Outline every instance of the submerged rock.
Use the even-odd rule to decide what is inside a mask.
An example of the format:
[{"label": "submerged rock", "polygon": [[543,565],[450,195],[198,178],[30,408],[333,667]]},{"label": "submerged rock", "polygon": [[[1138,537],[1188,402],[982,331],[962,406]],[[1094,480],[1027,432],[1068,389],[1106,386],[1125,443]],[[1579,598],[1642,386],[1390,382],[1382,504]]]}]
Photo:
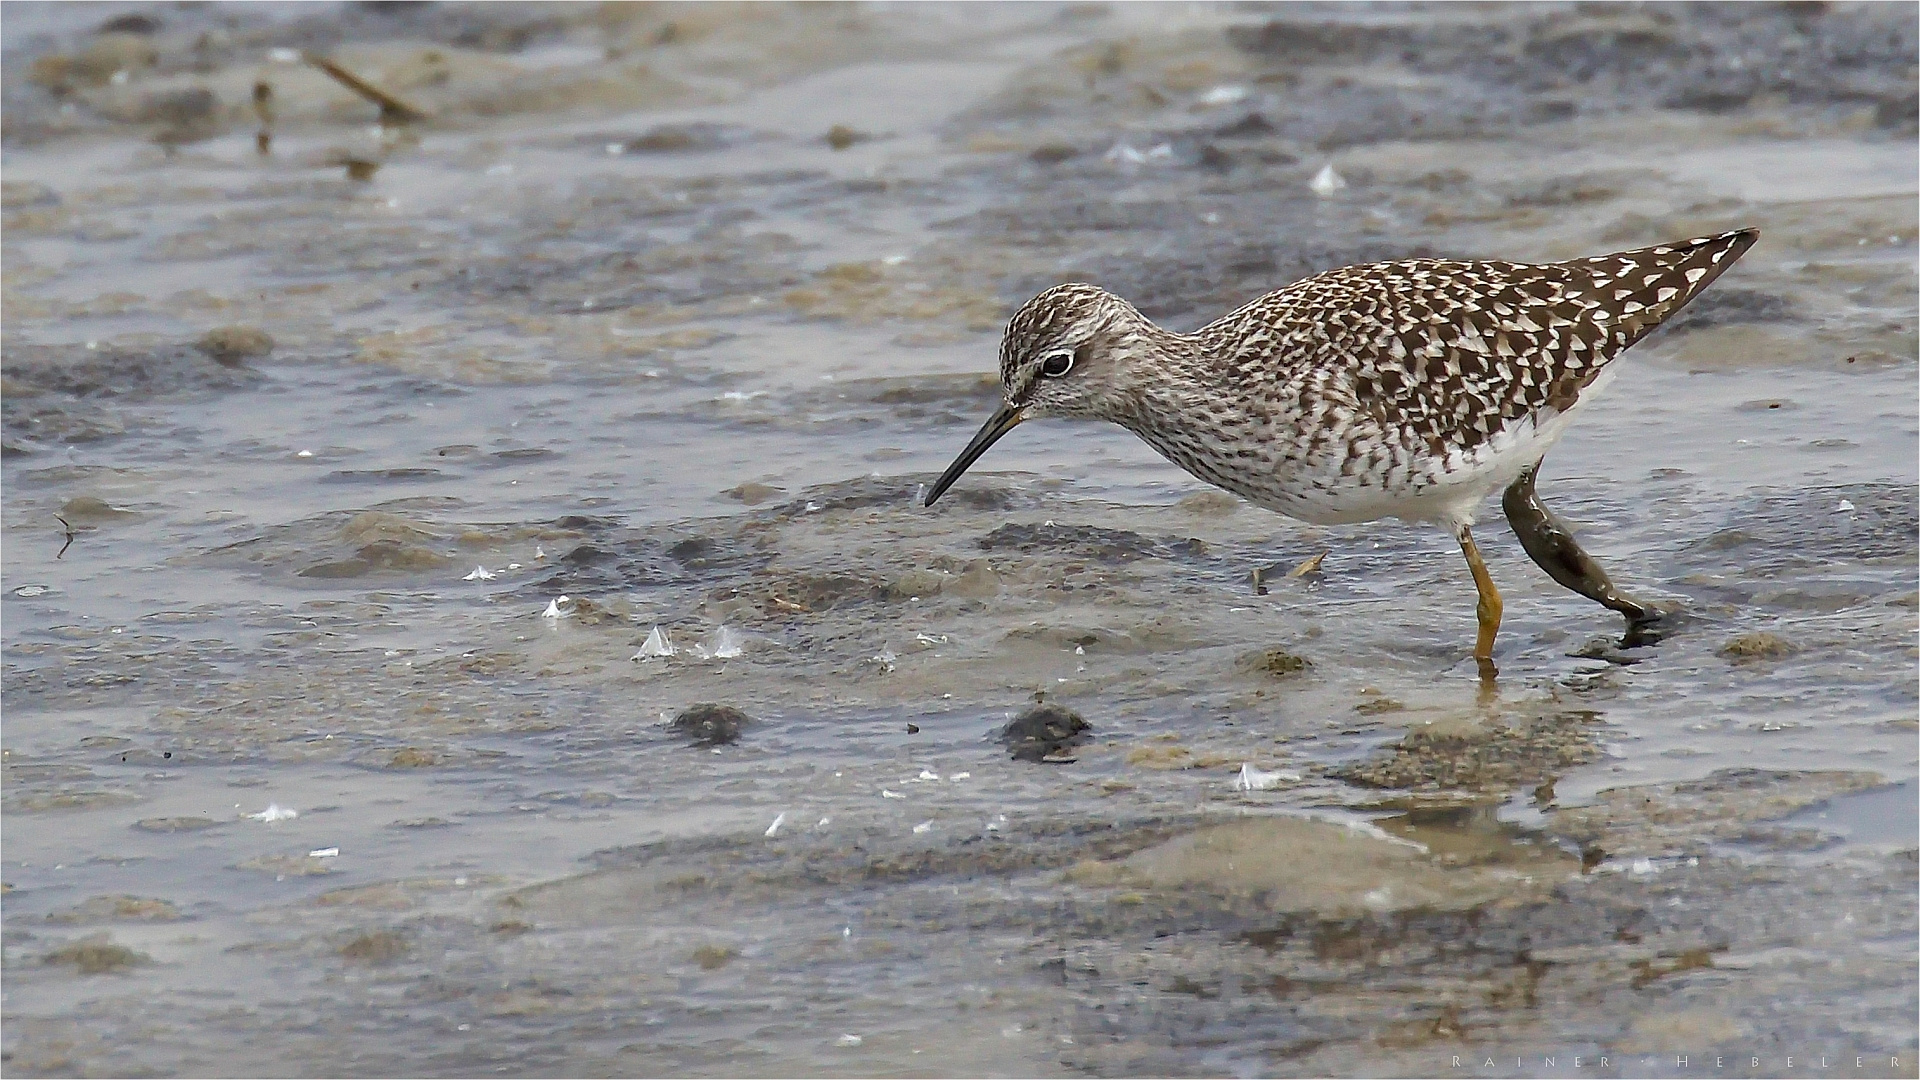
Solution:
[{"label": "submerged rock", "polygon": [[1269,676],[1278,678],[1300,673],[1310,668],[1311,662],[1282,648],[1275,647],[1251,652],[1237,658],[1234,665],[1236,670],[1243,673]]},{"label": "submerged rock", "polygon": [[48,966],[71,965],[81,974],[88,975],[112,973],[152,963],[151,958],[127,947],[114,943],[104,935],[94,935],[69,944],[45,955],[41,961]]},{"label": "submerged rock", "polygon": [[700,748],[734,744],[752,720],[747,714],[733,707],[714,703],[697,703],[674,717],[668,729],[675,734],[693,739],[692,745]]},{"label": "submerged rock", "polygon": [[407,953],[409,946],[405,938],[396,932],[388,930],[377,930],[361,934],[348,941],[339,948],[339,955],[347,960],[372,965],[381,965],[395,961]]},{"label": "submerged rock", "polygon": [[1718,651],[1719,656],[1738,662],[1784,658],[1800,650],[1785,638],[1766,632],[1753,632],[1736,636],[1725,643]]},{"label": "submerged rock", "polygon": [[1006,725],[999,734],[999,740],[1008,746],[1014,759],[1023,761],[1065,763],[1074,760],[1064,755],[1087,738],[1092,726],[1077,713],[1056,705],[1041,704],[1028,709]]},{"label": "submerged rock", "polygon": [[272,352],[275,344],[271,336],[257,327],[245,325],[228,325],[214,328],[201,337],[196,344],[199,349],[220,364],[227,366],[235,366],[249,359],[267,356]]}]

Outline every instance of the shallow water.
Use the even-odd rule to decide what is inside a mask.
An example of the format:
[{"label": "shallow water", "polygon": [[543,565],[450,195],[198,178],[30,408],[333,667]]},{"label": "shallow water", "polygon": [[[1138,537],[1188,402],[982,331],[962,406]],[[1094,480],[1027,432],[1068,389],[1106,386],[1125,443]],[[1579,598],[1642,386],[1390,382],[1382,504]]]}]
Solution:
[{"label": "shallow water", "polygon": [[[1912,10],[1046,7],[685,8],[8,8],[5,12],[4,701],[5,1062],[12,1073],[1425,1074],[1490,1057],[1477,1074],[1557,1074],[1576,1053],[1610,1073],[1659,1074],[1718,1051],[1768,1076],[1817,1055],[1862,1057],[1858,1075],[1914,1073],[1916,244]],[[915,498],[991,410],[998,326],[1027,294],[1061,279],[1098,280],[1180,329],[1314,269],[1413,252],[1558,259],[1747,224],[1764,239],[1687,313],[1640,345],[1547,461],[1540,492],[1622,584],[1686,612],[1658,646],[1625,647],[1617,619],[1538,574],[1488,506],[1479,535],[1507,601],[1496,690],[1474,678],[1470,582],[1443,533],[1393,522],[1314,529],[1211,493],[1116,427],[1024,424],[931,510]],[[1040,695],[1093,724],[1067,763],[1012,761],[994,733]],[[272,48],[323,50],[433,116],[380,133],[374,107]],[[690,747],[667,722],[706,700],[753,717],[737,744]],[[198,341],[234,324],[267,331],[272,353],[218,361]],[[1249,571],[1325,553],[1319,572],[1253,593]],[[255,153],[254,82],[275,87],[271,154]],[[159,20],[151,36],[92,32],[123,10]],[[1323,197],[1308,182],[1331,163],[1348,185]],[[199,112],[162,96],[198,86],[215,95]],[[348,179],[344,156],[381,161],[370,181]],[[678,651],[634,660],[656,627]]]}]

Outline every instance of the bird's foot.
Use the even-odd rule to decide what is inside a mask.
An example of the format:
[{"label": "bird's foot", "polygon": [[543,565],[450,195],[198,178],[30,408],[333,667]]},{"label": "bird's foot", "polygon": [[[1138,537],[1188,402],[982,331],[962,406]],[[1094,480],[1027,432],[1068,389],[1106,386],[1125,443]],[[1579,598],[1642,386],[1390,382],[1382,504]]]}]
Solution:
[{"label": "bird's foot", "polygon": [[1627,626],[1621,641],[1621,648],[1629,649],[1656,645],[1679,629],[1687,619],[1686,611],[1676,602],[1660,602],[1653,604],[1638,605],[1637,613],[1626,614]]}]

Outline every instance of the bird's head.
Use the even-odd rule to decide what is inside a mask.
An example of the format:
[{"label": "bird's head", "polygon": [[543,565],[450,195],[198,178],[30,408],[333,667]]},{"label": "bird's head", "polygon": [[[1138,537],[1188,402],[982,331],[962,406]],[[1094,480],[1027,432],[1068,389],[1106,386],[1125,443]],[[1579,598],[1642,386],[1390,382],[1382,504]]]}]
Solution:
[{"label": "bird's head", "polygon": [[1061,416],[1111,419],[1124,409],[1131,370],[1146,356],[1155,339],[1167,336],[1127,301],[1096,286],[1070,282],[1050,288],[1031,299],[1012,318],[1003,337],[1000,352],[1000,377],[1003,403],[929,491],[924,504],[931,505],[1001,436],[1029,417]]}]

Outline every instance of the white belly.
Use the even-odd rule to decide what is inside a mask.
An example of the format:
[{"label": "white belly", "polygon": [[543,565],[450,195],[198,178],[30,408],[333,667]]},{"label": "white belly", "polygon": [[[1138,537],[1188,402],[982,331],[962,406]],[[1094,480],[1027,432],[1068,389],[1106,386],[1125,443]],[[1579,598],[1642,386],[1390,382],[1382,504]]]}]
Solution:
[{"label": "white belly", "polygon": [[1221,476],[1208,474],[1165,449],[1161,452],[1201,478],[1235,493],[1264,508],[1316,524],[1351,524],[1395,516],[1408,521],[1437,522],[1452,528],[1473,523],[1488,496],[1509,486],[1524,469],[1540,459],[1563,434],[1577,411],[1614,375],[1610,368],[1602,371],[1570,409],[1518,422],[1470,451],[1455,450],[1442,457],[1428,456],[1376,473],[1356,474],[1340,452],[1316,460],[1278,463],[1268,475]]}]

